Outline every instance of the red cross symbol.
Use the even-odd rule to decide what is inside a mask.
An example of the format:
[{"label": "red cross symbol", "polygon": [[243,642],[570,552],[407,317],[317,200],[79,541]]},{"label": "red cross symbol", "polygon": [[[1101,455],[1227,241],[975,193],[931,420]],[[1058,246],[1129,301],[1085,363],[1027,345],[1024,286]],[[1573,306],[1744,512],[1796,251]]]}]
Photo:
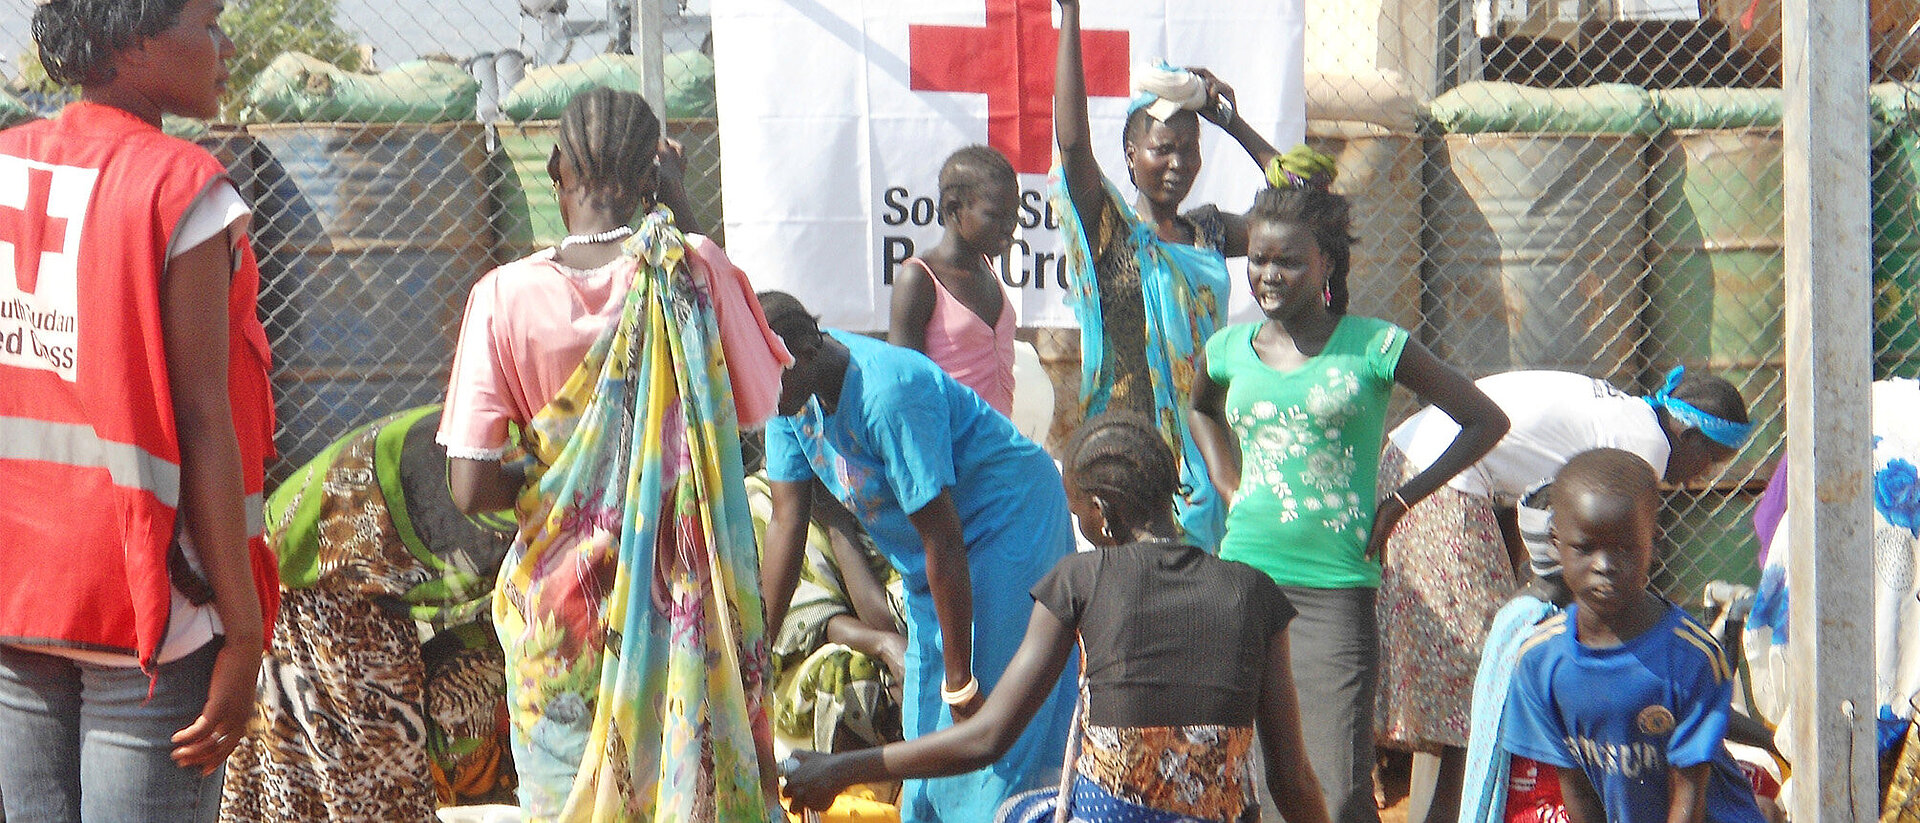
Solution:
[{"label": "red cross symbol", "polygon": [[[989,143],[1005,154],[1020,173],[1045,173],[1051,161],[1053,88],[1058,35],[1051,22],[1052,0],[986,0],[984,28],[929,25],[909,25],[910,85],[915,90],[988,94]],[[1123,97],[1128,95],[1129,34],[1125,31],[1082,30],[1082,48],[1089,95]]]},{"label": "red cross symbol", "polygon": [[20,291],[31,294],[36,291],[41,255],[43,251],[59,252],[65,249],[66,219],[50,217],[47,213],[53,180],[52,170],[28,167],[27,202],[23,210],[0,205],[0,239],[12,244],[14,249],[14,269],[17,287]]}]

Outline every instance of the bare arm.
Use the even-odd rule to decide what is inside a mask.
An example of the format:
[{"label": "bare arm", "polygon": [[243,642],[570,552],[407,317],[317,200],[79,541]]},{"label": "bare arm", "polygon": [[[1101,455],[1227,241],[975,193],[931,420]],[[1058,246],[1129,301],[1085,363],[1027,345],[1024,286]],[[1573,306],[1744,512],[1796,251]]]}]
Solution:
[{"label": "bare arm", "polygon": [[[948,690],[960,690],[971,680],[973,612],[970,572],[960,519],[949,492],[944,489],[936,498],[908,516],[921,537],[926,559],[926,573],[940,627],[945,685]],[[951,707],[957,720],[980,707],[977,697],[971,704]]]},{"label": "bare arm", "polygon": [[1684,768],[1669,768],[1669,807],[1667,819],[1668,823],[1704,823],[1707,800],[1707,784],[1711,763],[1701,763]]},{"label": "bare arm", "polygon": [[449,484],[452,500],[462,512],[471,515],[514,508],[525,481],[524,469],[518,465],[510,465],[498,460],[483,460],[449,457]]},{"label": "bare arm", "polygon": [[777,481],[769,483],[772,505],[772,516],[766,529],[761,561],[762,598],[767,614],[765,630],[767,638],[777,637],[799,579],[811,506],[811,482],[790,482]]},{"label": "bare arm", "polygon": [[850,784],[958,774],[984,767],[1001,757],[1010,748],[1052,692],[1062,674],[1074,641],[1074,632],[1041,604],[1035,603],[1027,633],[999,683],[977,714],[950,727],[919,738],[878,748],[833,755],[798,752],[793,756],[799,765],[787,777],[786,792],[800,807],[827,809],[840,791]]},{"label": "bare arm", "polygon": [[[1240,115],[1234,90],[1205,68],[1189,67],[1191,71],[1206,81],[1208,104],[1201,112],[1202,116],[1229,134],[1248,154],[1262,172],[1279,152]],[[1222,212],[1221,216],[1225,229],[1225,257],[1237,257],[1246,255],[1247,224],[1243,215]],[[1228,104],[1223,108],[1220,103],[1223,99]]]},{"label": "bare arm", "polygon": [[1269,643],[1267,671],[1263,679],[1259,707],[1259,737],[1267,773],[1266,778],[1278,809],[1287,823],[1326,823],[1329,819],[1325,801],[1315,775],[1309,765],[1302,733],[1296,692],[1290,671],[1290,655],[1286,630],[1275,632]]},{"label": "bare arm", "polygon": [[[1411,478],[1397,490],[1404,504],[1413,504],[1438,489],[1454,476],[1479,460],[1504,436],[1510,424],[1504,412],[1466,376],[1433,355],[1423,344],[1410,340],[1405,345],[1396,367],[1395,380],[1446,413],[1461,427],[1446,450],[1423,471]],[[1378,507],[1367,556],[1381,556],[1393,527],[1406,512],[1406,507],[1390,501]]]},{"label": "bare arm", "polygon": [[926,329],[931,317],[935,302],[934,285],[928,270],[917,265],[904,263],[896,270],[890,307],[889,344],[926,352]]},{"label": "bare arm", "polygon": [[1504,547],[1516,582],[1524,582],[1530,565],[1529,554],[1521,537],[1517,509],[1510,505],[1496,505],[1494,511],[1496,522],[1500,530]]},{"label": "bare arm", "polygon": [[681,146],[678,142],[662,137],[657,150],[658,179],[657,200],[673,212],[675,226],[684,233],[701,233],[702,229],[684,186],[685,157]]},{"label": "bare arm", "polygon": [[839,569],[846,594],[858,619],[876,631],[896,632],[897,626],[891,602],[885,587],[872,572],[867,555],[858,547],[862,528],[855,516],[816,480],[811,485],[811,521],[823,527],[835,563]]},{"label": "bare arm", "polygon": [[1195,359],[1191,407],[1188,413],[1189,432],[1204,459],[1210,480],[1223,500],[1231,500],[1240,482],[1239,454],[1224,415],[1225,388],[1214,382],[1208,374],[1206,356],[1203,350]]},{"label": "bare arm", "polygon": [[1058,0],[1061,16],[1057,53],[1054,101],[1054,119],[1057,143],[1060,151],[1063,177],[1075,211],[1082,215],[1093,215],[1105,196],[1103,178],[1092,148],[1080,31],[1080,12],[1078,0]]},{"label": "bare arm", "polygon": [[1578,768],[1557,768],[1562,794],[1562,798],[1567,814],[1569,823],[1608,823],[1601,799],[1583,771]]},{"label": "bare arm", "polygon": [[168,261],[161,286],[161,329],[180,452],[180,510],[187,535],[213,593],[212,607],[221,620],[225,639],[215,661],[207,698],[197,719],[172,735],[174,762],[210,775],[240,741],[252,716],[265,636],[262,608],[254,583],[246,523],[243,471],[230,397],[228,295],[232,274],[232,239],[224,231]]}]

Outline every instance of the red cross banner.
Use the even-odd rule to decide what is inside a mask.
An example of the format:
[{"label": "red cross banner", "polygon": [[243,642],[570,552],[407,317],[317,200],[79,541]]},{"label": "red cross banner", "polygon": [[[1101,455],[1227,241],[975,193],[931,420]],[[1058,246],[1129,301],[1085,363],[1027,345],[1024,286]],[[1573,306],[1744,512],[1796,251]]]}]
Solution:
[{"label": "red cross banner", "polygon": [[[1058,17],[1053,0],[731,0],[712,6],[727,248],[760,289],[790,290],[832,326],[868,332],[887,328],[892,274],[905,259],[939,242],[937,174],[946,155],[965,145],[985,142],[1007,155],[1021,176],[1021,227],[998,267],[1022,326],[1071,326],[1058,219],[1047,206],[1047,176],[1053,152],[1052,104]],[[1082,0],[1082,41],[1093,139],[1102,170],[1131,199],[1121,144],[1132,67],[1162,58],[1173,65],[1206,66],[1235,88],[1240,114],[1282,151],[1304,136],[1303,54],[1304,0],[1212,0],[1202,3],[1161,0]],[[1262,182],[1260,171],[1230,136],[1203,123],[1204,167],[1186,204],[1243,211]],[[1245,302],[1245,282],[1235,282],[1236,302]]]}]

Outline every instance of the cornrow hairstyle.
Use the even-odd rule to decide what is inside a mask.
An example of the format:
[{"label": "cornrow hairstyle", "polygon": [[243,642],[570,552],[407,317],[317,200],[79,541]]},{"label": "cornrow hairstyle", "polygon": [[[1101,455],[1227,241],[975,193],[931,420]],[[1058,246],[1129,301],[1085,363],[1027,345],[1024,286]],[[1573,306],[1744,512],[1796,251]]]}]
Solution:
[{"label": "cornrow hairstyle", "polygon": [[654,171],[661,131],[660,122],[640,94],[597,86],[575,95],[565,108],[559,121],[558,140],[559,156],[585,188],[607,198],[603,205],[618,214],[630,214],[655,194],[647,177]]},{"label": "cornrow hairstyle", "polygon": [[1653,509],[1659,507],[1658,478],[1650,464],[1643,458],[1631,452],[1615,448],[1597,448],[1576,454],[1556,473],[1549,491],[1552,507],[1557,510],[1571,505],[1581,491],[1594,491],[1634,500]]},{"label": "cornrow hairstyle", "polygon": [[794,297],[786,292],[770,290],[760,292],[756,295],[769,328],[778,335],[792,348],[821,335],[816,318]]},{"label": "cornrow hairstyle", "polygon": [[1683,374],[1679,384],[1671,391],[1671,396],[1687,403],[1702,411],[1733,423],[1750,423],[1748,406],[1736,386],[1719,376],[1690,369]]},{"label": "cornrow hairstyle", "polygon": [[977,192],[1001,181],[1018,188],[1017,173],[1007,158],[998,150],[986,145],[975,144],[964,147],[952,153],[945,161],[938,175],[939,197],[939,210],[942,217],[970,202]]},{"label": "cornrow hairstyle", "polygon": [[1247,220],[1275,224],[1290,223],[1305,226],[1331,264],[1328,280],[1329,308],[1334,315],[1345,315],[1349,301],[1348,278],[1351,260],[1350,204],[1344,196],[1333,193],[1325,187],[1332,180],[1315,175],[1306,186],[1268,187],[1257,193],[1252,207],[1247,215]]},{"label": "cornrow hairstyle", "polygon": [[136,45],[141,38],[154,36],[173,25],[186,0],[54,0],[36,6],[31,19],[31,28],[40,61],[50,79],[65,86],[104,84],[116,77],[113,58],[116,52]]},{"label": "cornrow hairstyle", "polygon": [[1107,516],[1123,526],[1142,526],[1170,510],[1180,489],[1178,469],[1172,450],[1146,415],[1111,410],[1087,421],[1077,430],[1064,451],[1065,478],[1073,488],[1104,501]]}]

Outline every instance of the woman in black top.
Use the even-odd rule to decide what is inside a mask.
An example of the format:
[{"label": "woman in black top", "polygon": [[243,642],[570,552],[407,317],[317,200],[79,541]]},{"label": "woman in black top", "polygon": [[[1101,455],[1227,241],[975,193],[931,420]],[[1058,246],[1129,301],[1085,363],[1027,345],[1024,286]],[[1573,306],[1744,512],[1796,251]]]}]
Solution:
[{"label": "woman in black top", "polygon": [[1258,803],[1252,766],[1256,727],[1276,804],[1290,823],[1324,823],[1325,805],[1304,754],[1297,705],[1288,664],[1286,622],[1294,612],[1277,586],[1252,567],[1216,558],[1178,541],[1172,505],[1179,478],[1172,452],[1145,416],[1111,412],[1084,424],[1066,451],[1066,493],[1083,535],[1102,550],[1066,557],[1031,591],[1036,601],[1026,636],[1000,684],[976,716],[935,734],[879,748],[832,755],[798,752],[787,766],[785,793],[799,806],[824,810],[848,784],[956,774],[989,765],[1014,742],[1071,659],[1076,635],[1083,647],[1086,699],[1072,789],[1073,819],[1090,821],[1203,819],[1228,823],[1258,819]]}]

